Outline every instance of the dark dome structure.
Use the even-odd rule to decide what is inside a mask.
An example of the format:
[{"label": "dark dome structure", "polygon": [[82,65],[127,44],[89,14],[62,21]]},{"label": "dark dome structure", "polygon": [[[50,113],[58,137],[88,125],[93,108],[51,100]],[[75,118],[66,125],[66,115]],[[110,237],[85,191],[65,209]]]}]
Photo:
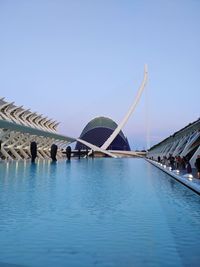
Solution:
[{"label": "dark dome structure", "polygon": [[[117,124],[112,120],[108,118],[104,117],[97,117],[89,122],[83,130],[80,136],[80,139],[84,140],[99,147],[101,147],[117,127]],[[122,131],[120,131],[120,132],[113,141],[108,148],[108,150],[123,150],[130,151],[130,147],[127,139],[124,135]],[[77,143],[75,149],[86,149],[87,147],[82,144],[78,142]]]}]

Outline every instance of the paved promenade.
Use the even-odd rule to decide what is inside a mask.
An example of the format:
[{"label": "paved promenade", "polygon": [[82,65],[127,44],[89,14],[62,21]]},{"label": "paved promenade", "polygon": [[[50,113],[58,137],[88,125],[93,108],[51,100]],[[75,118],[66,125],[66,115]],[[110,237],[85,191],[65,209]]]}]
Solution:
[{"label": "paved promenade", "polygon": [[160,169],[174,178],[197,193],[200,194],[200,179],[197,178],[197,173],[196,169],[192,169],[192,176],[187,174],[186,170],[180,170],[179,173],[174,170],[170,170],[170,168],[165,166],[161,164],[156,161],[151,160],[149,159],[145,159],[149,162]]}]

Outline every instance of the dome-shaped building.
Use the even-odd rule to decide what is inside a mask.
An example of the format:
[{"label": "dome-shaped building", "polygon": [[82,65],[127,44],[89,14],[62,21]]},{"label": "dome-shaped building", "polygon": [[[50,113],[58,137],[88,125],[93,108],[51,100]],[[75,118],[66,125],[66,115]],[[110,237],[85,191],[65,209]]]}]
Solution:
[{"label": "dome-shaped building", "polygon": [[[117,127],[117,125],[114,121],[109,118],[105,117],[97,117],[90,121],[83,130],[80,136],[80,139],[84,140],[99,147],[101,147]],[[122,131],[120,131],[120,132],[113,141],[108,148],[108,150],[123,150],[130,151],[130,147],[127,139],[124,135]],[[84,149],[87,147],[82,144],[78,142],[77,143],[75,149]]]}]

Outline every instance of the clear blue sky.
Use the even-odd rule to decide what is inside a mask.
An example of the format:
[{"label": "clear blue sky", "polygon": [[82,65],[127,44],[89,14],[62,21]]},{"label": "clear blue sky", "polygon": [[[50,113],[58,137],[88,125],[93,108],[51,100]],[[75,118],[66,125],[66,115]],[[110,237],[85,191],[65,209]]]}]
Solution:
[{"label": "clear blue sky", "polygon": [[132,149],[138,149],[146,147],[146,134],[150,137],[150,145],[154,144],[198,118],[200,114],[200,15],[200,0],[194,0],[119,0],[32,0],[0,0],[0,96],[28,108],[60,121],[59,132],[71,136],[79,136],[84,126],[93,118],[101,115],[110,117],[118,123],[122,118],[131,104],[142,79],[144,63],[148,63],[149,79],[146,90],[135,112],[124,129],[124,133],[129,139]]}]

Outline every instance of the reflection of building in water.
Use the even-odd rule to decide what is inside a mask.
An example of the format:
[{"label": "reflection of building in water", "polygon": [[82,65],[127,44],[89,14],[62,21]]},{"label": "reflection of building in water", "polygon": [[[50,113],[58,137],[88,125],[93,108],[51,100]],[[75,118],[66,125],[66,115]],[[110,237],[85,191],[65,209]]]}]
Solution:
[{"label": "reflection of building in water", "polygon": [[31,112],[30,109],[25,109],[21,106],[16,106],[13,101],[12,103],[6,102],[3,97],[0,101],[0,141],[1,145],[0,150],[0,159],[26,159],[30,158],[30,142],[35,141],[38,147],[37,156],[42,159],[50,158],[49,150],[52,144],[54,143],[58,145],[58,152],[57,156],[62,157],[61,149],[66,147],[67,144],[76,140],[67,136],[59,135],[57,132],[57,127],[59,123],[56,121],[48,118],[35,112]]},{"label": "reflection of building in water", "polygon": [[162,159],[164,156],[169,157],[170,154],[175,157],[176,156],[187,157],[190,161],[191,166],[194,167],[194,164],[198,154],[200,154],[200,119],[198,119],[198,120],[192,123],[181,129],[159,143],[150,148],[148,152],[148,157],[156,159],[157,159],[159,155]]},{"label": "reflection of building in water", "polygon": [[[89,122],[85,127],[82,132],[80,136],[80,139],[84,140],[99,147],[101,147],[111,135],[117,127],[117,125],[114,121],[109,118],[103,117],[97,117]],[[130,147],[127,139],[124,135],[122,131],[119,132],[119,133],[108,147],[109,150],[119,150],[130,151]],[[77,141],[76,147],[77,151],[79,149],[86,149],[87,147],[82,144],[78,142]]]}]

